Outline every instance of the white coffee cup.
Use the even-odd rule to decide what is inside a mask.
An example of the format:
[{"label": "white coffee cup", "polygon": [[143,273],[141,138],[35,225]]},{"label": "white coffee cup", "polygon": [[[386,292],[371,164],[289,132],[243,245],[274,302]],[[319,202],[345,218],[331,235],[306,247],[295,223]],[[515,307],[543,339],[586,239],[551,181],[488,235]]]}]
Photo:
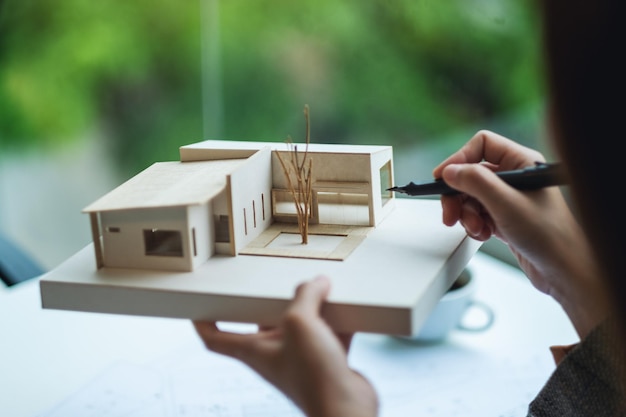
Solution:
[{"label": "white coffee cup", "polygon": [[[444,339],[453,331],[481,332],[490,328],[494,320],[494,314],[492,309],[484,303],[474,299],[476,288],[476,281],[469,270],[465,269],[446,293],[442,297],[417,334],[407,338],[412,340],[430,342],[440,341]],[[465,320],[472,309],[478,309],[482,316],[478,322]]]}]

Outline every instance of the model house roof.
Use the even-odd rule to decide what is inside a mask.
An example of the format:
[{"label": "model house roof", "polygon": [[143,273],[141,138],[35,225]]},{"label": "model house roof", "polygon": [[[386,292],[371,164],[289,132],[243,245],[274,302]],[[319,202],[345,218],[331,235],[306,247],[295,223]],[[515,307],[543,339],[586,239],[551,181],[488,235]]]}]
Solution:
[{"label": "model house roof", "polygon": [[220,160],[189,162],[161,162],[155,163],[85,208],[82,212],[96,212],[138,208],[167,207],[195,205],[205,203],[220,193],[226,186],[227,176],[247,159],[230,159],[228,160]]},{"label": "model house roof", "polygon": [[[285,142],[266,142],[244,141],[212,140],[207,140],[189,145],[181,146],[179,149],[181,161],[208,160],[216,160],[236,158],[245,158],[249,157],[258,151],[266,147],[270,147],[272,151],[281,151],[285,152],[290,151],[290,145]],[[392,146],[370,145],[323,144],[317,143],[309,143],[307,152],[311,153],[355,155],[369,155],[384,151],[390,150]],[[306,143],[292,143],[291,146],[297,146],[299,152],[304,153],[307,148]]]}]

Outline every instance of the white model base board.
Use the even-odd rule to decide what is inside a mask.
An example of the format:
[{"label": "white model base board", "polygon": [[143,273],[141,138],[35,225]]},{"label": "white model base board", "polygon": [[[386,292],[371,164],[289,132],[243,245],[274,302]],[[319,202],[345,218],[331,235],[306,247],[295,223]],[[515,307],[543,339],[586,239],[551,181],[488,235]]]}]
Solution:
[{"label": "white model base board", "polygon": [[480,247],[480,243],[468,237],[460,226],[449,228],[442,224],[440,202],[436,200],[398,198],[394,209],[344,261],[246,255],[233,256],[216,255],[192,272],[172,272],[110,268],[96,269],[93,246],[89,245],[40,279],[42,308],[76,311],[252,323],[275,325],[291,299],[298,284],[322,273],[331,279],[332,287],[327,303],[323,308],[323,316],[336,331],[378,333],[409,336],[417,333],[433,308]]}]

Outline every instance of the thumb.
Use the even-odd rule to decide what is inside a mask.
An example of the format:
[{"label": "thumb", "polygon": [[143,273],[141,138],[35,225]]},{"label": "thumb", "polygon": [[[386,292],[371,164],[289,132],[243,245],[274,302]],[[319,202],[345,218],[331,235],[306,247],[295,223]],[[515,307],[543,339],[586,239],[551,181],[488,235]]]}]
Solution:
[{"label": "thumb", "polygon": [[443,180],[451,187],[476,199],[490,212],[493,214],[516,207],[519,193],[497,176],[497,174],[482,164],[451,164],[444,168],[442,175]]},{"label": "thumb", "polygon": [[316,278],[308,282],[299,285],[296,290],[294,298],[290,307],[291,311],[300,313],[312,317],[320,314],[320,308],[330,292],[330,282],[328,278],[324,276],[317,276]]}]

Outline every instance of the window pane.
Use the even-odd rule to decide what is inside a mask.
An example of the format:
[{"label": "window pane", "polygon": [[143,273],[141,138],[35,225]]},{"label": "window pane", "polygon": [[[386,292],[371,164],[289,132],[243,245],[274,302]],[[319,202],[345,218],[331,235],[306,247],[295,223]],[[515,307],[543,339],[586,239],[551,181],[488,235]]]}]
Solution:
[{"label": "window pane", "polygon": [[183,257],[182,235],[179,231],[152,229],[143,229],[146,256],[160,256]]}]

